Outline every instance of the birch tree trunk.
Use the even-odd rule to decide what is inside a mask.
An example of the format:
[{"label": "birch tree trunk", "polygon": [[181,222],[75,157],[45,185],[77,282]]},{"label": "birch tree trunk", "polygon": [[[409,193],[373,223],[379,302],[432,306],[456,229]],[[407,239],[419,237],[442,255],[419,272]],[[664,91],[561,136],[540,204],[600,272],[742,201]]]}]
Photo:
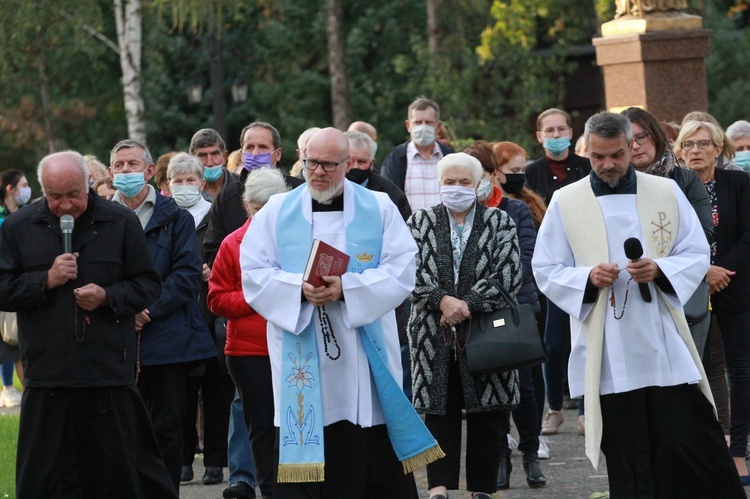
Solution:
[{"label": "birch tree trunk", "polygon": [[146,144],[145,121],[145,108],[141,93],[141,57],[142,35],[142,17],[140,0],[114,0],[115,17],[121,69],[124,104],[127,122],[129,138]]},{"label": "birch tree trunk", "polygon": [[333,126],[341,130],[346,130],[352,121],[352,110],[349,95],[349,88],[345,50],[345,40],[343,26],[343,9],[341,0],[326,0],[327,20],[327,34],[329,69],[329,73],[331,84],[331,98],[333,121]]},{"label": "birch tree trunk", "polygon": [[433,67],[435,67],[438,59],[439,51],[438,37],[439,33],[439,15],[438,0],[426,0],[427,35],[428,39],[428,49],[430,56],[430,62]]}]

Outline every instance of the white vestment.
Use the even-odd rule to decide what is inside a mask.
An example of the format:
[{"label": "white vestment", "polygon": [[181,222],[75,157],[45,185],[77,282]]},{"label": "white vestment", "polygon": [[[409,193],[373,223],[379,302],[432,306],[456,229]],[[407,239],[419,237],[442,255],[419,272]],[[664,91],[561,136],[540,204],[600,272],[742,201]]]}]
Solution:
[{"label": "white vestment", "polygon": [[[596,197],[604,216],[609,254],[609,263],[616,263],[621,271],[614,285],[615,303],[614,312],[609,302],[605,318],[600,394],[620,393],[650,386],[670,386],[686,383],[697,383],[701,376],[653,282],[648,284],[652,297],[652,303],[644,303],[637,285],[625,268],[629,262],[624,253],[623,242],[632,237],[644,241],[634,194],[617,194]],[[584,395],[584,372],[586,349],[583,321],[592,310],[593,303],[583,303],[583,297],[592,267],[576,265],[562,222],[557,193],[551,201],[539,233],[533,260],[534,274],[541,291],[558,306],[571,316],[571,353],[568,370],[571,397]],[[708,270],[709,249],[698,218],[675,182],[675,188],[680,218],[671,255],[655,260],[661,271],[669,280],[676,293],[663,295],[678,309],[687,301]],[[591,234],[592,239],[601,235]],[[626,289],[628,297],[625,305]]]},{"label": "white vestment", "polygon": [[[298,335],[310,321],[314,321],[320,370],[324,426],[343,420],[366,427],[385,423],[370,374],[369,366],[359,333],[355,328],[381,319],[389,370],[400,386],[402,378],[400,351],[394,309],[404,301],[414,288],[416,272],[415,264],[416,244],[397,209],[385,193],[372,192],[376,197],[381,213],[380,221],[383,235],[380,264],[359,274],[347,272],[342,277],[344,300],[325,305],[341,354],[337,360],[331,360],[326,353],[317,310],[310,303],[301,301],[302,275],[281,270],[276,241],[277,219],[285,194],[272,196],[267,205],[254,216],[240,247],[240,258],[244,296],[249,305],[268,320],[267,338],[274,385],[275,414],[274,425],[279,426],[279,382],[290,373],[280,373],[282,337],[285,330]],[[355,200],[353,190],[346,181],[344,191],[344,212],[312,212],[312,203],[308,190],[303,193],[301,215],[313,225],[313,236],[351,255],[356,254],[356,248],[347,249],[344,230],[354,219]],[[328,354],[335,358],[338,350],[332,340],[328,345]]]}]

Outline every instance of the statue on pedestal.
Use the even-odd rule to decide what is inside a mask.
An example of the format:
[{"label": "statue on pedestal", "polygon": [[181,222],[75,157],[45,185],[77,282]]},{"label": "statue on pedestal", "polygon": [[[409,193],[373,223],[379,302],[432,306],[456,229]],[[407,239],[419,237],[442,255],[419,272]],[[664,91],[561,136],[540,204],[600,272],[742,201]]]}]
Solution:
[{"label": "statue on pedestal", "polygon": [[681,11],[688,9],[687,0],[616,0],[616,12],[615,19],[626,16],[632,16],[642,18],[647,14],[660,12]]}]

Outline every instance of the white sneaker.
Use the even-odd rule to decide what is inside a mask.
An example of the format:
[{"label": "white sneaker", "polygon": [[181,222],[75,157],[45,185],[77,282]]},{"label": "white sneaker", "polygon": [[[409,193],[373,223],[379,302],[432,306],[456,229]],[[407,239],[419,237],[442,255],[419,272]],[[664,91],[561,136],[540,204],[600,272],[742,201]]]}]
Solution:
[{"label": "white sneaker", "polygon": [[547,437],[539,435],[539,442],[538,455],[539,459],[550,459],[549,445],[549,440]]},{"label": "white sneaker", "polygon": [[18,407],[21,403],[21,394],[15,389],[17,388],[10,386],[12,387],[4,387],[0,393],[0,407]]},{"label": "white sneaker", "polygon": [[508,446],[509,450],[513,450],[518,448],[518,444],[511,434],[507,434]]}]

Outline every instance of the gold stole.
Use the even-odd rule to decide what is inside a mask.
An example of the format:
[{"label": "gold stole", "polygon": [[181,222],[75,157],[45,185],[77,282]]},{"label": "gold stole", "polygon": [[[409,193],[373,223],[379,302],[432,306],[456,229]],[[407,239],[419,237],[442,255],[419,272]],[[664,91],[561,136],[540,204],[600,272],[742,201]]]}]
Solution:
[{"label": "gold stole", "polygon": [[[559,190],[559,204],[563,226],[577,266],[593,266],[609,262],[609,254],[604,216],[594,194],[588,177]],[[653,260],[670,255],[679,222],[679,211],[672,180],[636,172],[637,186],[636,203],[642,230],[642,239],[645,243],[645,255]],[[598,469],[602,431],[601,410],[599,396],[604,328],[608,288],[600,288],[593,308],[583,322],[586,345],[586,354],[584,391],[586,408],[585,429],[586,454],[596,469]],[[666,304],[678,330],[701,374],[700,389],[709,401],[714,404],[712,396],[699,355],[693,341],[683,310],[673,307],[668,299],[662,295],[661,300]]]}]

